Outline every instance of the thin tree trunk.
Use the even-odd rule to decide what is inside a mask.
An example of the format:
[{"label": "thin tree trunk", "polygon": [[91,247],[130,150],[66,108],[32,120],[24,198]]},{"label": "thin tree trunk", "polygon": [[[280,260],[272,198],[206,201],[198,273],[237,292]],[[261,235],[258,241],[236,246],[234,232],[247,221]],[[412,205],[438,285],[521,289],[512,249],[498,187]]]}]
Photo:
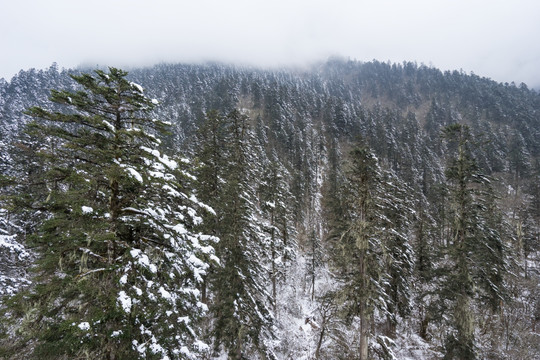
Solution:
[{"label": "thin tree trunk", "polygon": [[120,202],[119,198],[120,196],[118,180],[114,179],[110,179],[110,185],[111,193],[109,201],[110,221],[110,230],[115,236],[114,240],[109,241],[108,246],[108,260],[110,264],[113,262],[116,257],[116,239],[118,235],[118,219],[120,215]]},{"label": "thin tree trunk", "polygon": [[319,359],[320,357],[320,351],[325,333],[325,328],[326,324],[324,318],[323,321],[321,331],[317,345],[317,347],[315,353],[315,359]]},{"label": "thin tree trunk", "polygon": [[360,356],[360,360],[368,360],[368,343],[369,339],[368,335],[369,331],[369,317],[365,314],[365,310],[364,305],[361,306],[360,325],[360,343],[359,348]]},{"label": "thin tree trunk", "polygon": [[[360,307],[360,360],[367,360],[368,356],[369,326],[369,317],[367,313],[366,304],[362,303]],[[367,278],[367,271],[363,252],[359,259],[360,265],[360,275],[362,280],[363,286],[366,286],[369,280]],[[363,219],[364,212],[362,212],[361,216]],[[365,252],[365,250],[362,251]]]},{"label": "thin tree trunk", "polygon": [[272,263],[271,268],[272,276],[271,274],[272,290],[272,303],[274,314],[276,314],[277,304],[277,285],[276,265],[275,261],[276,261],[275,237],[274,218],[274,214],[272,210],[271,217],[271,227],[272,225],[271,234],[271,261]]}]

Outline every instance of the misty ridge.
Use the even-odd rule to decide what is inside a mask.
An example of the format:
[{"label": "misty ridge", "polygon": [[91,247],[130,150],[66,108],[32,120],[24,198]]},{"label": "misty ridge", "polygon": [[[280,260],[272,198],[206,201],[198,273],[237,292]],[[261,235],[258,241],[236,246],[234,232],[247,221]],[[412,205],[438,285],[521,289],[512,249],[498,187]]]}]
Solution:
[{"label": "misty ridge", "polygon": [[540,94],[525,84],[502,83],[464,71],[446,71],[413,62],[394,63],[333,57],[326,61],[303,66],[263,67],[217,63],[167,63],[124,70],[112,67],[51,68],[23,70],[0,86],[0,357],[8,359],[529,359],[540,357]]},{"label": "misty ridge", "polygon": [[[462,1],[428,3],[422,0],[400,1],[343,1],[333,4],[319,1],[307,3],[301,0],[247,3],[239,0],[195,2],[160,0],[151,6],[141,1],[111,1],[95,0],[91,6],[66,0],[54,0],[46,3],[36,2],[29,8],[16,2],[6,4],[3,8],[0,24],[3,33],[10,34],[2,39],[3,50],[7,54],[0,69],[0,76],[8,80],[21,69],[46,68],[54,61],[67,68],[73,68],[82,63],[92,68],[99,64],[126,69],[152,65],[160,62],[175,63],[197,63],[212,61],[263,67],[299,66],[334,55],[340,55],[367,62],[373,59],[395,63],[414,60],[443,70],[461,69],[502,82],[526,83],[529,87],[538,88],[540,81],[538,74],[539,49],[532,45],[540,29],[537,19],[540,4],[532,0],[518,0],[514,2]],[[101,26],[95,26],[96,19],[100,19]]]}]

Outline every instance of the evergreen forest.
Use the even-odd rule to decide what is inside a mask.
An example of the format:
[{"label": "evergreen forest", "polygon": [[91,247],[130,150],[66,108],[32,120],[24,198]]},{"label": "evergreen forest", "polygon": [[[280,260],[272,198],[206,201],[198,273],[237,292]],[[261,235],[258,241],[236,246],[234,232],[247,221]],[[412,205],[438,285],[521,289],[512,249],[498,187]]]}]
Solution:
[{"label": "evergreen forest", "polygon": [[9,81],[0,78],[0,358],[11,359],[468,359],[540,359],[540,94],[524,84],[502,83],[461,71],[445,71],[414,63],[362,62],[333,58],[326,62],[298,69],[267,69],[219,64],[165,64],[133,69],[101,68],[22,70]]}]

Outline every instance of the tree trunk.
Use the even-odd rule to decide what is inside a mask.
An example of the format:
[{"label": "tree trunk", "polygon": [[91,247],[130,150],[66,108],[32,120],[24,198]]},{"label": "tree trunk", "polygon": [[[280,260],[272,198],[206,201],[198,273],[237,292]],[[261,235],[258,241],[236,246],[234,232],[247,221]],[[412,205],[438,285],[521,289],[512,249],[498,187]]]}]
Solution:
[{"label": "tree trunk", "polygon": [[[419,335],[421,338],[427,341],[428,340],[427,331],[429,324],[430,320],[430,316],[428,314],[424,314],[422,317],[420,324]],[[421,313],[425,312],[424,311],[422,307]]]},{"label": "tree trunk", "polygon": [[369,331],[369,316],[365,314],[365,309],[363,305],[361,306],[360,325],[360,339],[359,350],[360,360],[368,360],[368,347],[369,335],[368,337]]},{"label": "tree trunk", "polygon": [[115,179],[110,179],[110,187],[111,193],[109,201],[110,221],[110,230],[115,236],[114,240],[109,241],[108,246],[108,260],[111,265],[116,257],[116,240],[118,237],[118,219],[120,215],[120,194],[118,181]]},{"label": "tree trunk", "polygon": [[461,356],[465,359],[472,359],[475,357],[474,352],[474,326],[473,315],[470,306],[470,297],[464,293],[458,295],[455,313],[458,336],[457,340],[459,345],[462,349]]},{"label": "tree trunk", "polygon": [[319,359],[320,357],[320,351],[324,337],[325,333],[325,329],[326,325],[324,319],[321,327],[321,331],[317,345],[317,347],[315,353],[315,359]]},{"label": "tree trunk", "polygon": [[[360,344],[359,348],[360,356],[360,360],[367,360],[368,358],[369,326],[370,326],[369,316],[367,312],[366,306],[365,302],[360,305]],[[367,273],[366,265],[363,252],[360,258],[360,274],[362,281],[363,287],[367,287],[369,281]],[[362,219],[365,212],[362,212]]]},{"label": "tree trunk", "polygon": [[275,234],[274,213],[272,210],[271,215],[271,227],[272,225],[271,232],[271,269],[272,275],[271,273],[272,291],[272,303],[274,314],[276,314],[277,304],[277,286],[276,261],[276,243]]}]

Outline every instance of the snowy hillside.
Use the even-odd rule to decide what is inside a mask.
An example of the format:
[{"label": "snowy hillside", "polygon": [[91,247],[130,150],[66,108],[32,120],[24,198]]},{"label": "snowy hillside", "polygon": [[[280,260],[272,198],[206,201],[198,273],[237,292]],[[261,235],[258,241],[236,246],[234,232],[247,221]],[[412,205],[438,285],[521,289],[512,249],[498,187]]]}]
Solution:
[{"label": "snowy hillside", "polygon": [[2,306],[0,355],[8,359],[25,358],[287,359],[531,359],[540,357],[540,95],[525,85],[503,84],[460,72],[444,72],[422,65],[332,60],[305,70],[266,70],[217,64],[196,65],[166,64],[124,72],[116,69],[22,71],[9,82],[0,83],[0,291]]}]

